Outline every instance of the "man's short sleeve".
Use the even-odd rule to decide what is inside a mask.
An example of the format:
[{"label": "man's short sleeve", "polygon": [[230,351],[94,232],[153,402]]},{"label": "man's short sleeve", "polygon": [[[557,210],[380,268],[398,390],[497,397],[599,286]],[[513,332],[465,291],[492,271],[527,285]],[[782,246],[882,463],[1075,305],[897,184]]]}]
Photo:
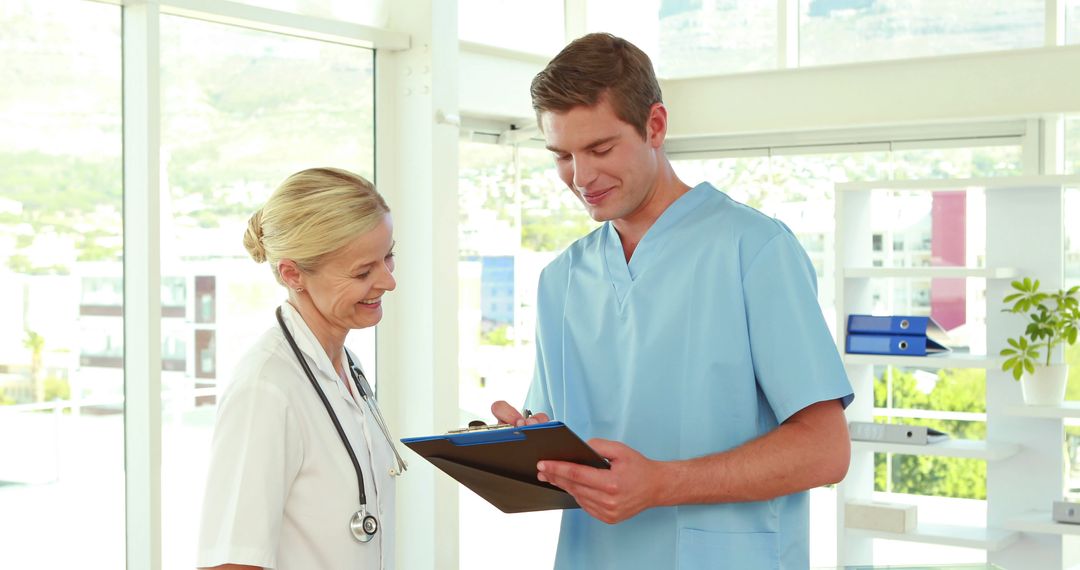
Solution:
[{"label": "man's short sleeve", "polygon": [[845,407],[852,401],[853,392],[832,337],[826,325],[816,297],[816,273],[805,252],[794,236],[786,228],[767,242],[750,262],[743,276],[743,287],[754,370],[758,383],[780,423],[813,403],[840,398]]}]

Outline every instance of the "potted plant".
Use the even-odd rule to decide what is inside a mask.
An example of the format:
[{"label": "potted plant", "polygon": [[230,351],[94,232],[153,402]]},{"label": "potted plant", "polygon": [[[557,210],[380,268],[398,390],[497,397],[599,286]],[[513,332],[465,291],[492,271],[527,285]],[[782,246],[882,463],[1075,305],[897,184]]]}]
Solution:
[{"label": "potted plant", "polygon": [[1026,278],[1011,283],[1015,291],[1004,297],[1003,302],[1013,304],[1004,311],[1028,316],[1028,323],[1023,334],[1018,337],[1006,339],[1010,347],[1001,350],[1000,355],[1008,358],[1002,364],[1002,370],[1010,371],[1015,379],[1020,381],[1025,403],[1033,405],[1055,405],[1063,402],[1068,374],[1067,364],[1053,364],[1054,348],[1061,344],[1073,345],[1077,340],[1080,323],[1080,286],[1052,293],[1039,291],[1039,281]]}]

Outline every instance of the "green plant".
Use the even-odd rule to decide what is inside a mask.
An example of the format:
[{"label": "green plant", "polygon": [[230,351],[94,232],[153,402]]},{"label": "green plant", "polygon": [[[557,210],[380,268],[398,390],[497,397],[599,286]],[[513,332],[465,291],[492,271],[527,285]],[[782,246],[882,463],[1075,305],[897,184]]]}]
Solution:
[{"label": "green plant", "polygon": [[481,333],[481,344],[499,346],[513,346],[513,340],[508,335],[509,328],[508,325],[501,325],[485,333]]},{"label": "green plant", "polygon": [[1080,326],[1080,286],[1051,293],[1039,291],[1040,281],[1028,278],[1010,284],[1016,291],[1006,296],[1002,301],[1013,305],[1003,311],[1027,315],[1029,321],[1023,334],[1018,337],[1006,339],[1011,348],[1002,349],[999,355],[1009,357],[1002,363],[1002,369],[1011,372],[1015,380],[1019,380],[1025,371],[1031,375],[1040,357],[1040,351],[1045,349],[1045,365],[1051,365],[1053,348],[1063,343],[1071,345],[1076,343]]}]

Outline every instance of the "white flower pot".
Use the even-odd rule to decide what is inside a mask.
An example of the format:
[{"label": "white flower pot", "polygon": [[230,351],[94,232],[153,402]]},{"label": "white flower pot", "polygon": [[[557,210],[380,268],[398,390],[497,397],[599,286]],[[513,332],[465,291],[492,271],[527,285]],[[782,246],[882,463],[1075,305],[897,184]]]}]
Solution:
[{"label": "white flower pot", "polygon": [[1024,402],[1028,405],[1060,405],[1064,399],[1068,374],[1068,364],[1055,364],[1049,366],[1037,365],[1034,374],[1025,374],[1021,380],[1021,385]]}]

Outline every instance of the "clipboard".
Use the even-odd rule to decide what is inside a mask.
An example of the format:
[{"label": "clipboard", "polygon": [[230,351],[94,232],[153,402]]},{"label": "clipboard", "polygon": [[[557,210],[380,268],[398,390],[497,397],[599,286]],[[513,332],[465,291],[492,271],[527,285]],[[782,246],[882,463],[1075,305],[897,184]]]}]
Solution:
[{"label": "clipboard", "polygon": [[519,427],[486,426],[455,431],[444,435],[409,438],[401,439],[402,443],[426,459],[445,473],[480,496],[505,513],[513,513],[560,509],[580,508],[573,497],[558,487],[538,480],[536,465],[541,460],[567,461],[604,469],[610,468],[609,463],[561,422],[553,421],[545,423]]}]

